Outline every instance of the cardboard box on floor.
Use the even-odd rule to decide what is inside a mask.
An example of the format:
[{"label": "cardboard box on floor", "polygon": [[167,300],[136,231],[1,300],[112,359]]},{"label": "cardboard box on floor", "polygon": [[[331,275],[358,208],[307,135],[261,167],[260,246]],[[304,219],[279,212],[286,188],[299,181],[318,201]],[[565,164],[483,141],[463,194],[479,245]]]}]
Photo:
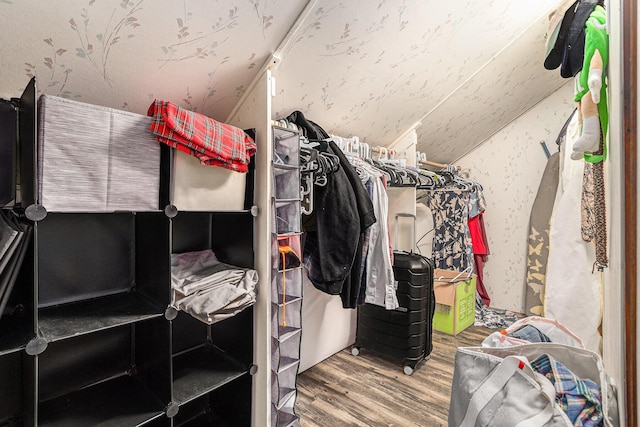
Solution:
[{"label": "cardboard box on floor", "polygon": [[433,329],[452,335],[456,335],[473,324],[475,319],[475,305],[476,275],[454,270],[435,269],[434,274],[434,288],[436,300],[436,308],[433,320]]}]

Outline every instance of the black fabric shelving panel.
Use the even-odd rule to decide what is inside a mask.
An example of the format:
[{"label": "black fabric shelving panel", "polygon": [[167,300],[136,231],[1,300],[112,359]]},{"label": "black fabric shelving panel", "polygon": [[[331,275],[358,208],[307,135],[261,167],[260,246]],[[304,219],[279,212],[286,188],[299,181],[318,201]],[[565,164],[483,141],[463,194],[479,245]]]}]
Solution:
[{"label": "black fabric shelving panel", "polygon": [[[3,259],[0,274],[0,426],[34,426],[36,378],[36,359],[26,354],[25,350],[31,340],[36,334],[36,322],[34,264],[34,235],[32,222],[25,218],[23,206],[33,202],[33,188],[35,176],[33,165],[35,145],[35,106],[36,92],[35,79],[31,79],[20,98],[2,101],[4,107],[14,106],[14,111],[3,108],[0,122],[2,163],[2,177],[0,182],[2,198],[0,207],[5,220],[15,221],[24,232],[12,244],[11,256]],[[27,142],[24,148],[19,144],[20,140]],[[8,120],[15,120],[12,124]],[[20,170],[21,176],[17,175]]]},{"label": "black fabric shelving panel", "polygon": [[59,426],[72,427],[98,425],[112,427],[145,425],[151,419],[165,417],[163,413],[165,404],[156,399],[136,378],[128,376],[123,376],[95,385],[86,389],[76,391],[62,398],[49,401],[41,404],[40,411],[39,426]]},{"label": "black fabric shelving panel", "polygon": [[173,382],[174,392],[174,398],[177,403],[183,403],[207,393],[247,373],[247,368],[228,356],[219,348],[209,345],[204,346],[173,357],[173,364],[174,378]]},{"label": "black fabric shelving panel", "polygon": [[19,351],[25,348],[30,339],[35,335],[35,308],[34,279],[33,270],[34,266],[33,247],[33,232],[28,239],[26,247],[25,255],[20,266],[15,266],[18,269],[13,286],[3,313],[0,314],[0,355],[7,352]]},{"label": "black fabric shelving panel", "polygon": [[13,352],[0,356],[0,378],[2,378],[0,385],[0,425],[31,425],[33,422],[32,416],[34,408],[34,386],[35,382],[34,375],[35,369],[34,365],[35,363],[34,358],[28,356],[23,352]]},{"label": "black fabric shelving panel", "polygon": [[209,393],[182,405],[179,412],[173,420],[175,427],[187,426],[192,427],[207,427],[211,426],[222,427],[246,427],[251,426],[251,376],[244,375],[224,385]]},{"label": "black fabric shelving panel", "polygon": [[29,82],[19,100],[18,115],[19,133],[18,131],[19,175],[19,191],[16,196],[19,200],[17,204],[24,210],[36,202],[37,166],[37,91],[35,78]]},{"label": "black fabric shelving panel", "polygon": [[119,212],[115,213],[49,213],[46,218],[38,222],[38,254],[39,308],[121,293],[135,293],[164,309],[168,303],[169,257],[169,220],[162,212],[146,213]]},{"label": "black fabric shelving panel", "polygon": [[17,137],[17,109],[14,101],[8,100],[0,99],[0,208],[15,200],[16,188]]},{"label": "black fabric shelving panel", "polygon": [[245,210],[229,212],[177,212],[171,204],[172,160],[175,151],[163,146],[160,151],[158,208],[148,210],[124,209],[115,211],[58,209],[49,212],[39,199],[42,184],[38,175],[38,130],[42,114],[38,114],[37,90],[33,79],[20,99],[16,99],[18,123],[15,205],[1,208],[12,209],[21,220],[34,226],[26,241],[24,257],[16,271],[14,285],[5,302],[5,310],[0,313],[0,426],[137,426],[158,427],[210,425],[250,426],[251,420],[251,393],[253,366],[253,311],[251,307],[228,319],[207,325],[171,307],[171,254],[185,251],[211,249],[222,262],[245,268],[253,268],[253,162],[247,178]]},{"label": "black fabric shelving panel", "polygon": [[19,222],[26,231],[22,236],[11,257],[6,259],[0,275],[0,355],[23,350],[36,333],[34,299],[35,301],[33,269],[33,224],[24,217],[24,206],[33,202],[35,171],[34,166],[35,152],[35,136],[36,92],[35,78],[28,83],[21,97],[10,100],[2,100],[3,107],[0,128],[2,134],[1,146],[3,171],[0,185],[4,196],[2,202],[3,214]]},{"label": "black fabric shelving panel", "polygon": [[[217,395],[219,389],[228,389],[230,384],[248,376],[253,358],[253,308],[247,308],[234,316],[209,326],[180,311],[172,322],[173,364],[173,379],[174,401],[181,406],[176,419],[176,425],[218,425],[205,423],[220,419],[225,414],[217,414],[214,406],[197,404],[204,399],[208,401],[211,395]],[[248,210],[232,212],[179,212],[172,220],[172,253],[179,253],[211,249],[221,262],[244,268],[253,268],[254,263],[253,244],[253,217]],[[251,413],[250,383],[246,390],[249,394],[248,401],[242,403]],[[240,402],[230,402],[231,406],[219,409],[226,413],[232,408],[237,408]]]},{"label": "black fabric shelving panel", "polygon": [[120,325],[162,316],[164,314],[158,310],[158,306],[154,305],[136,293],[121,293],[119,294],[58,306],[41,309],[39,313],[39,328],[43,336],[50,341],[55,341]]},{"label": "black fabric shelving panel", "polygon": [[162,315],[169,302],[169,219],[162,213],[51,213],[37,224],[38,240],[38,281],[39,331],[49,342]]},{"label": "black fabric shelving panel", "polygon": [[[236,355],[228,352],[224,342],[219,342],[217,335],[211,330],[212,326],[206,325],[185,313],[180,312],[176,319],[172,321],[173,351],[173,389],[174,401],[181,405],[198,398],[248,373],[251,353],[245,355],[244,360],[234,357]],[[243,329],[230,328],[230,333],[239,334],[249,326],[246,321]],[[220,326],[232,326],[226,324],[230,319],[220,322]],[[237,316],[243,315],[246,311]]]},{"label": "black fabric shelving panel", "polygon": [[233,265],[246,268],[252,268],[254,263],[253,242],[253,218],[250,212],[247,210],[234,212],[179,212],[172,220],[172,253],[178,253],[210,249],[214,252],[220,261]]},{"label": "black fabric shelving panel", "polygon": [[0,321],[0,335],[3,339],[0,343],[0,357],[2,354],[15,352],[23,350],[29,340],[33,335],[32,322],[30,325],[31,316],[25,315],[22,308],[17,308],[17,313],[7,314]]},{"label": "black fabric shelving panel", "polygon": [[171,400],[169,323],[164,319],[159,318],[116,327],[49,344],[48,348],[38,358],[38,379],[39,421],[43,425],[135,425],[163,413],[166,406]]}]

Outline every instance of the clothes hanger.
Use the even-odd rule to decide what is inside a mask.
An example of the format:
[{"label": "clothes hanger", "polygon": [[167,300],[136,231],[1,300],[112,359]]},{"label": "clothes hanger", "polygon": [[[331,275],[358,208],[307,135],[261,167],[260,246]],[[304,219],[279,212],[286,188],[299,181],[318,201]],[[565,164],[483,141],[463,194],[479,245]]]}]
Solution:
[{"label": "clothes hanger", "polygon": [[416,172],[420,181],[417,187],[419,189],[425,189],[430,190],[436,188],[439,176],[436,174],[426,170],[420,169]]},{"label": "clothes hanger", "polygon": [[302,215],[310,215],[313,211],[313,203],[314,189],[313,191],[314,183],[313,176],[310,174],[306,174],[301,177],[302,192],[301,211]]},{"label": "clothes hanger", "polygon": [[[470,266],[461,271],[454,277],[449,280],[449,283],[454,283],[461,280],[458,280],[461,276],[466,274],[467,276],[466,278],[462,280],[466,280],[470,279],[473,273],[473,268]],[[439,279],[436,280],[440,281],[443,281],[444,277],[441,275]]]},{"label": "clothes hanger", "polygon": [[447,170],[449,170],[453,176],[454,182],[458,188],[464,191],[474,191],[474,187],[475,183],[474,182],[461,177],[458,173],[458,168],[453,165],[447,165]]},{"label": "clothes hanger", "polygon": [[387,165],[382,162],[383,153],[386,157],[387,152],[385,147],[378,147],[373,151],[378,153],[378,159],[376,159],[371,155],[365,159],[367,163],[373,167],[385,176],[388,184],[394,186],[398,186],[398,183],[401,182],[395,171],[387,167]]}]

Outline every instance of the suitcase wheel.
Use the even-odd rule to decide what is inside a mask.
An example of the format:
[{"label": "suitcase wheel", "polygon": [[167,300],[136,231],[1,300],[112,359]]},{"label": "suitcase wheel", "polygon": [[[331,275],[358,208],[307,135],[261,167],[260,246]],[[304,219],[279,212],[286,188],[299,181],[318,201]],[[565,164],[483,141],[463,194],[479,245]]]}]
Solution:
[{"label": "suitcase wheel", "polygon": [[403,371],[405,375],[411,376],[414,372],[414,368],[408,365],[406,365],[403,367]]},{"label": "suitcase wheel", "polygon": [[357,346],[353,346],[351,349],[351,354],[354,356],[358,356],[360,353],[360,348]]}]

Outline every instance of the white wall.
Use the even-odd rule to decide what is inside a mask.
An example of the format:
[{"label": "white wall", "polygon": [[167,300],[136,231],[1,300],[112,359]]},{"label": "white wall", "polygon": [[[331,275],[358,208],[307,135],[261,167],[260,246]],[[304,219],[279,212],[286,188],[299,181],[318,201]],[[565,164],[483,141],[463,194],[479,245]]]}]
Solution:
[{"label": "white wall", "polygon": [[[389,210],[388,213],[388,224],[390,235],[390,240],[394,250],[405,250],[409,251],[414,249],[414,238],[416,231],[410,221],[399,219],[398,226],[398,236],[396,236],[395,225],[396,214],[401,213],[405,213],[416,214],[416,192],[415,188],[398,187],[400,188],[389,187],[387,190]],[[408,132],[393,143],[388,147],[400,153],[397,158],[402,159],[406,159],[407,166],[416,167],[416,153],[417,133],[414,128]]]},{"label": "white wall", "polygon": [[272,231],[270,218],[274,215],[270,199],[272,192],[271,184],[272,162],[271,99],[270,95],[273,80],[270,71],[267,70],[259,76],[248,90],[242,102],[229,118],[229,123],[242,129],[252,128],[256,129],[256,142],[258,150],[255,156],[255,204],[259,209],[259,213],[254,222],[254,266],[260,278],[260,287],[254,309],[254,363],[259,369],[253,377],[252,390],[252,426],[269,426],[271,407],[271,305],[269,287],[272,261],[271,256]]},{"label": "white wall", "polygon": [[573,84],[569,81],[563,87],[512,122],[473,151],[453,163],[465,169],[470,168],[470,178],[482,184],[487,204],[487,210],[484,217],[491,254],[485,266],[485,284],[491,298],[493,307],[524,312],[526,250],[530,212],[547,159],[540,144],[544,139],[551,153],[558,151],[555,141],[561,128],[575,107],[572,97]]}]

